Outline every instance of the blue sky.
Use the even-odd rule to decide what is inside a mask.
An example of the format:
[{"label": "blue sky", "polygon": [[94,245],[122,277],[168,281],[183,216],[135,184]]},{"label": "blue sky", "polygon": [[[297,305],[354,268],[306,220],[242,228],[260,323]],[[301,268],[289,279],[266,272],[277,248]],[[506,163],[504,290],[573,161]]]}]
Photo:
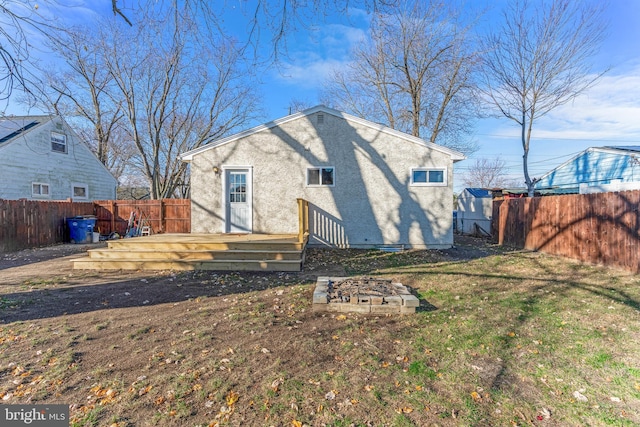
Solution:
[{"label": "blue sky", "polygon": [[[600,53],[595,60],[595,71],[611,68],[594,88],[569,104],[562,106],[535,124],[529,159],[531,177],[538,177],[587,148],[593,146],[618,145],[640,145],[640,0],[611,0],[604,13],[611,23]],[[285,114],[289,99],[296,98],[312,104],[319,102],[322,80],[334,68],[349,62],[349,48],[366,34],[366,17],[357,13],[345,20],[330,16],[329,23],[315,25],[313,31],[299,33],[290,45],[286,65],[271,73],[269,87],[265,92],[266,107],[271,119]],[[455,165],[455,191],[461,191],[460,175],[478,158],[500,158],[506,162],[510,176],[522,181],[522,149],[519,138],[519,128],[505,118],[490,118],[477,121],[473,136],[480,149],[466,160]],[[498,2],[489,2],[494,4],[484,17],[484,25],[490,25],[500,13]],[[479,2],[470,2],[472,7],[484,8]]]},{"label": "blue sky", "polygon": [[[532,177],[540,176],[590,146],[621,145],[640,145],[640,0],[611,0],[604,13],[611,24],[600,53],[596,59],[596,70],[610,69],[594,88],[571,103],[559,108],[535,124],[530,156],[530,172]],[[264,122],[286,115],[292,98],[311,106],[320,103],[323,81],[333,69],[348,64],[350,48],[366,37],[368,17],[364,10],[354,9],[347,14],[333,14],[317,19],[306,17],[296,32],[290,33],[278,65],[262,73],[260,87],[263,98]],[[455,164],[455,191],[461,191],[460,176],[478,158],[500,158],[506,162],[510,176],[522,179],[522,150],[518,136],[519,129],[507,119],[482,119],[475,124],[473,137],[480,147],[468,160]],[[248,27],[246,14],[249,2],[237,0],[224,2],[224,24],[241,39],[245,38]],[[93,14],[110,14],[110,0],[75,1],[74,6],[66,6],[66,15],[78,18]],[[491,25],[500,14],[500,4],[506,1],[469,0],[466,7],[481,9],[491,5],[481,21],[484,26]],[[21,106],[12,104],[6,113],[24,114],[28,112]],[[265,53],[272,48],[263,30],[261,41]]]}]

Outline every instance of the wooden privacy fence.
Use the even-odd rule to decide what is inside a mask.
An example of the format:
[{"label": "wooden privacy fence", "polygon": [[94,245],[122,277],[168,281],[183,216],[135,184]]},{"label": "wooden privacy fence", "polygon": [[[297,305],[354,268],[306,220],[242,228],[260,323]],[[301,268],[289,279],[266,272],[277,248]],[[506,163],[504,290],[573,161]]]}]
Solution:
[{"label": "wooden privacy fence", "polygon": [[580,195],[568,195],[513,199],[493,202],[492,234],[498,243],[572,258],[587,262],[619,267],[635,272],[640,272],[640,191],[629,191],[625,192],[603,193]]},{"label": "wooden privacy fence", "polygon": [[95,214],[97,218],[96,224],[102,234],[108,234],[115,231],[124,237],[131,214],[134,211],[139,221],[151,227],[153,233],[189,233],[191,228],[191,208],[189,199],[162,199],[160,200],[117,200],[95,201]]},{"label": "wooden privacy fence", "polygon": [[50,245],[68,241],[68,234],[65,221],[66,218],[82,215],[94,215],[94,203],[78,203],[50,201],[4,200],[0,199],[0,251],[13,251],[23,249]]},{"label": "wooden privacy fence", "polygon": [[4,252],[50,245],[69,241],[66,218],[83,215],[96,215],[96,225],[102,235],[117,231],[121,236],[125,234],[131,212],[135,210],[140,217],[152,228],[153,233],[189,233],[191,226],[190,199],[141,200],[115,200],[88,202],[49,201],[5,200],[0,199],[0,252]]}]

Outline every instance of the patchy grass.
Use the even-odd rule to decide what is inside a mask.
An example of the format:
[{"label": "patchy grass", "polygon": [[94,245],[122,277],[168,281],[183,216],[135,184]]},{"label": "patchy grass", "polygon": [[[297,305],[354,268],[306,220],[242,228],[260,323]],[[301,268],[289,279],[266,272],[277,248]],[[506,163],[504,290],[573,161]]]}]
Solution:
[{"label": "patchy grass", "polygon": [[[477,240],[464,240],[453,250],[392,253],[373,251],[309,251],[306,271],[300,274],[185,273],[88,275],[61,273],[61,277],[16,278],[15,284],[0,285],[0,397],[3,403],[70,403],[73,426],[212,426],[269,425],[280,426],[518,426],[630,426],[640,424],[640,278],[629,273],[581,264],[542,254],[503,250]],[[337,315],[310,311],[315,276],[341,268],[350,275],[373,275],[393,278],[412,288],[422,301],[417,314],[409,316]],[[29,290],[19,289],[29,279]]]}]

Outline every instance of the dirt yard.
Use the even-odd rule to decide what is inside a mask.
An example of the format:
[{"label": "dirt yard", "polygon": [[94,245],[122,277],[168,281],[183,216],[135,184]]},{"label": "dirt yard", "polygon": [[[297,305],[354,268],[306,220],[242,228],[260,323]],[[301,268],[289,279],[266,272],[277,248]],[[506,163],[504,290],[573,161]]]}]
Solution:
[{"label": "dirt yard", "polygon": [[[598,425],[633,425],[638,421],[640,391],[638,295],[635,276],[544,256],[502,249],[475,238],[458,239],[456,248],[444,251],[412,251],[394,255],[377,251],[309,250],[303,273],[141,272],[72,271],[70,260],[88,248],[81,245],[67,245],[0,255],[0,403],[69,403],[73,426],[213,426],[217,425],[254,426]],[[371,316],[312,313],[310,306],[315,278],[322,275],[375,275],[394,278],[410,286],[421,300],[421,308],[415,316]],[[601,304],[604,318],[584,324]],[[592,368],[593,376],[579,371],[581,364]],[[570,301],[559,301],[555,296],[567,296],[571,287]],[[587,328],[589,333],[582,340],[575,337]]]},{"label": "dirt yard", "polygon": [[[200,297],[216,297],[263,290],[284,285],[313,283],[318,276],[343,276],[347,274],[344,267],[344,255],[351,258],[360,251],[322,250],[309,250],[304,270],[300,273],[237,273],[183,272],[99,271],[73,270],[70,261],[84,255],[88,249],[105,246],[105,243],[80,245],[66,244],[22,251],[0,255],[0,293],[4,300],[14,301],[13,309],[0,315],[0,322],[5,323],[74,314],[129,307],[153,307],[160,304],[174,303]],[[479,239],[460,237],[459,245],[447,251],[415,251],[415,257],[433,259],[468,260],[499,252],[497,247]],[[375,267],[375,263],[366,267]]]}]

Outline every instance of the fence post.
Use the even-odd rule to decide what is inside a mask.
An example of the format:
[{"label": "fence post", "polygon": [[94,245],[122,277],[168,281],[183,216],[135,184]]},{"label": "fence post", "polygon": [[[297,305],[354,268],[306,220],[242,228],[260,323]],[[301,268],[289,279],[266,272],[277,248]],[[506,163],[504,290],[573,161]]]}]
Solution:
[{"label": "fence post", "polygon": [[116,202],[113,200],[110,201],[111,221],[111,232],[115,232],[116,231],[115,227],[116,209]]}]

